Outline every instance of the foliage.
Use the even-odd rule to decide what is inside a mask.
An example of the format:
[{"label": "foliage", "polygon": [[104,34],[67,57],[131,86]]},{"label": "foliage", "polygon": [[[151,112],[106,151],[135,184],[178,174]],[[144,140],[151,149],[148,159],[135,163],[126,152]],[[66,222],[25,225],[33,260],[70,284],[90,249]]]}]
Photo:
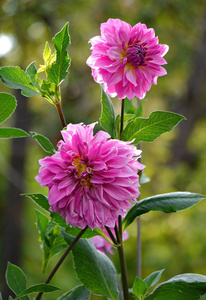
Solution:
[{"label": "foliage", "polygon": [[[47,43],[44,52],[45,67],[41,67],[47,75],[47,79],[41,80],[34,64],[30,64],[24,73],[19,67],[4,67],[0,69],[0,76],[5,85],[14,89],[20,88],[23,94],[29,97],[39,94],[57,107],[61,100],[59,86],[67,75],[70,62],[66,49],[71,42],[67,31],[68,23],[52,40],[57,53],[52,55]],[[75,299],[76,295],[81,299],[89,299],[90,292],[105,296],[112,299],[119,299],[119,293],[116,280],[117,276],[115,268],[113,264],[106,255],[97,251],[90,240],[85,239],[100,233],[88,229],[79,241],[72,249],[75,267],[78,277],[84,285],[76,288],[63,295],[58,299]],[[157,111],[150,114],[149,118],[145,119],[135,114],[136,110],[132,109],[125,119],[124,129],[121,135],[122,140],[129,140],[136,144],[141,141],[151,142],[164,133],[173,129],[184,117],[174,113]],[[82,231],[78,228],[74,229],[65,223],[57,213],[50,213],[50,219],[39,211],[36,211],[37,217],[37,226],[43,248],[43,265],[42,276],[44,276],[48,264],[51,258],[65,248],[66,244],[70,245],[74,239]],[[143,199],[133,206],[128,212],[123,221],[123,229],[133,222],[137,216],[144,214],[152,210],[156,210],[167,213],[185,209],[197,203],[206,197],[199,194],[178,192],[158,195]],[[175,299],[184,299],[192,294],[194,299],[203,299],[206,292],[205,281],[205,276],[194,274],[183,274],[174,277],[156,287],[152,293],[147,295],[145,299]],[[35,292],[51,292],[59,289],[48,284],[38,284],[27,288],[25,275],[21,269],[9,263],[7,270],[7,283],[14,292],[17,298],[28,299],[28,295]],[[100,124],[113,138],[120,136],[118,118],[115,117],[115,111],[111,99],[102,89],[102,110]],[[136,277],[133,284],[132,293],[138,298],[144,297],[148,291],[160,278],[162,271],[156,271],[143,280]],[[0,93],[0,107],[2,111],[0,118],[1,123],[9,118],[16,106],[15,98],[8,94]],[[47,153],[54,154],[55,150],[49,139],[32,131],[32,136]],[[47,197],[41,194],[26,194],[45,210],[49,213],[49,207]],[[8,129],[1,128],[3,137],[9,137],[30,136],[20,130],[13,129],[13,133],[8,134]]]}]

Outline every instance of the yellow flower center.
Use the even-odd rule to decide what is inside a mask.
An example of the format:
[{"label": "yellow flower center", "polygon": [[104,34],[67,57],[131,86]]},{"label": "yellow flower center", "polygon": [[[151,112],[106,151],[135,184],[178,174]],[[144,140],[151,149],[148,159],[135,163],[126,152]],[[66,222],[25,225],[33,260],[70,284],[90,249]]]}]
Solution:
[{"label": "yellow flower center", "polygon": [[82,175],[83,172],[86,171],[87,167],[85,163],[82,163],[80,162],[83,157],[76,157],[78,158],[74,158],[72,165],[75,166],[76,166],[77,175],[78,179],[79,177],[80,179],[81,177],[80,183],[82,186],[88,186],[90,189],[90,176],[91,178],[90,174],[87,175],[81,178]]}]

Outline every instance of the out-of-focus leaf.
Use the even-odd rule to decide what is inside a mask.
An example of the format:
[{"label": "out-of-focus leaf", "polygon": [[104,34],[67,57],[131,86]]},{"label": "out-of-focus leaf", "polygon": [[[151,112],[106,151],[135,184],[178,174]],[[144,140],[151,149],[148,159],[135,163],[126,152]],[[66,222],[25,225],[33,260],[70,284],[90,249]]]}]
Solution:
[{"label": "out-of-focus leaf", "polygon": [[0,93],[0,124],[2,123],[9,118],[14,111],[17,105],[15,97],[9,94],[5,93]]},{"label": "out-of-focus leaf", "polygon": [[91,292],[83,286],[78,286],[76,287],[70,291],[66,293],[57,299],[58,300],[89,300],[90,298]]}]

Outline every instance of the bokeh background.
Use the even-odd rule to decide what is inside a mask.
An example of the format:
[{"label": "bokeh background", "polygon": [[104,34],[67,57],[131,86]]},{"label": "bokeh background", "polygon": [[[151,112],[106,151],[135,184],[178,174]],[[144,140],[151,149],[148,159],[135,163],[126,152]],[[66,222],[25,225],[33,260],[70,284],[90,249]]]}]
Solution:
[{"label": "bokeh background", "polygon": [[[68,79],[64,83],[62,89],[63,108],[67,123],[83,122],[87,124],[96,121],[100,115],[100,89],[91,76],[91,70],[86,64],[86,60],[90,54],[89,38],[99,34],[100,24],[110,18],[119,18],[133,25],[139,22],[145,23],[148,27],[153,27],[162,44],[169,44],[170,50],[165,57],[168,63],[166,67],[168,75],[158,79],[158,85],[153,87],[147,94],[144,106],[144,117],[148,117],[153,110],[170,110],[184,115],[187,119],[171,132],[163,135],[152,143],[143,143],[142,161],[146,166],[145,173],[152,180],[141,187],[141,199],[155,194],[176,191],[187,191],[206,194],[206,41],[206,0],[200,0],[69,0],[0,0],[0,66],[10,65],[14,66],[18,65],[24,70],[31,62],[36,61],[36,67],[43,63],[42,54],[46,39],[52,47],[51,39],[68,21],[72,44],[68,49],[72,62]],[[28,278],[28,286],[40,282],[42,253],[35,224],[36,220],[35,211],[37,207],[30,199],[20,196],[21,193],[47,193],[46,189],[41,189],[34,179],[39,167],[38,160],[46,155],[31,137],[26,139],[0,140],[0,288],[3,294],[3,300],[8,299],[9,292],[5,287],[4,277],[7,260],[22,267]],[[171,214],[152,212],[142,217],[142,278],[148,276],[151,272],[165,268],[162,281],[178,274],[192,272],[206,275],[206,216],[206,203],[203,201],[194,207],[182,212]],[[61,125],[54,107],[38,96],[27,100],[17,91],[11,91],[0,82],[0,92],[13,92],[19,104],[14,115],[5,125],[16,126],[25,130],[38,132],[48,137],[55,145],[60,138]],[[51,282],[65,292],[79,284],[73,269],[71,254]],[[136,274],[136,224],[132,224],[128,229],[130,238],[125,244],[130,287]],[[57,292],[52,295],[44,295],[43,299],[57,299],[62,292]],[[48,273],[59,257],[57,255],[50,263]],[[119,111],[120,101],[114,98],[115,109]],[[112,258],[118,266],[118,259],[115,254]],[[105,299],[93,295],[91,299]]]}]

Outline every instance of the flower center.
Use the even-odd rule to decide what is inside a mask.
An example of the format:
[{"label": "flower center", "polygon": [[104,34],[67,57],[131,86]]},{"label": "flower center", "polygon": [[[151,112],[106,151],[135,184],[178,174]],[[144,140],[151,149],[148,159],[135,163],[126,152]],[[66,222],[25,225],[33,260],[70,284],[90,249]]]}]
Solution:
[{"label": "flower center", "polygon": [[82,186],[86,186],[90,187],[91,169],[92,168],[87,167],[87,166],[83,161],[82,163],[83,158],[81,157],[76,157],[78,158],[74,158],[73,161],[72,165],[75,166],[76,166],[76,175],[79,179],[80,177],[80,183]]},{"label": "flower center", "polygon": [[127,62],[131,64],[131,65],[135,67],[144,65],[145,64],[144,60],[146,53],[146,52],[143,46],[138,44],[139,43],[133,43],[135,44],[130,45],[127,50],[126,53],[127,58]]}]

